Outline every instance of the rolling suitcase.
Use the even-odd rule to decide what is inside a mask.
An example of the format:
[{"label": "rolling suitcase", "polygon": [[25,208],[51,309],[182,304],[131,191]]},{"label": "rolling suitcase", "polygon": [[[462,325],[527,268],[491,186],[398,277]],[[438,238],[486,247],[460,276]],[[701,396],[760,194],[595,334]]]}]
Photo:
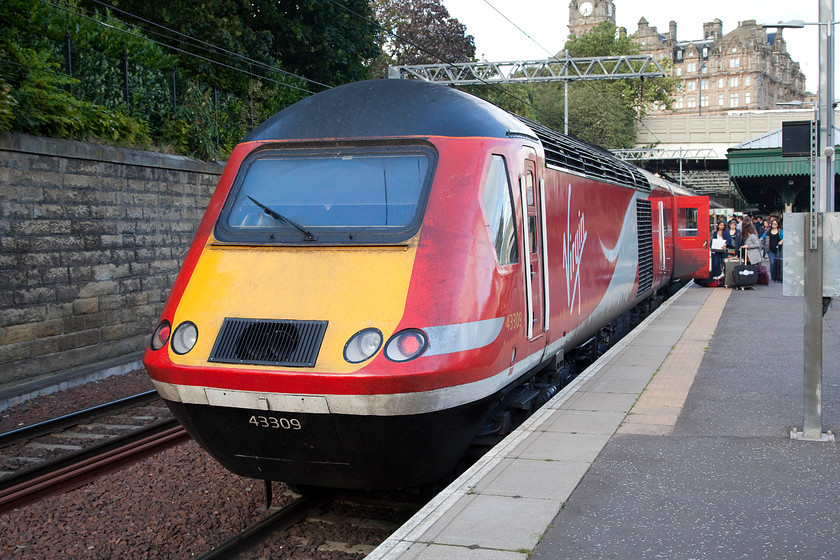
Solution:
[{"label": "rolling suitcase", "polygon": [[746,251],[742,251],[743,256],[743,260],[739,259],[739,263],[733,267],[733,279],[734,287],[741,289],[753,289],[758,279],[758,265],[752,265],[746,264],[747,260]]},{"label": "rolling suitcase", "polygon": [[772,273],[774,282],[783,282],[782,270],[783,272],[783,262],[782,258],[777,258],[774,260]]},{"label": "rolling suitcase", "polygon": [[768,271],[766,267],[762,265],[758,265],[757,268],[758,272],[757,273],[757,284],[764,285],[769,285],[770,281],[770,277]]},{"label": "rolling suitcase", "polygon": [[724,276],[723,283],[724,287],[731,288],[735,288],[734,273],[734,268],[740,264],[740,259],[732,257],[725,259],[723,263],[723,270]]}]

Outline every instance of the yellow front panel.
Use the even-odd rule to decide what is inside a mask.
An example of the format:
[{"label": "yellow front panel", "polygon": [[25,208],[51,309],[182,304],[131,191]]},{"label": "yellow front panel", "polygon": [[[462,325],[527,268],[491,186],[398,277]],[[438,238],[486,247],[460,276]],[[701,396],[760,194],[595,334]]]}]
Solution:
[{"label": "yellow front panel", "polygon": [[[307,320],[329,321],[315,370],[332,373],[352,372],[365,364],[349,364],[343,358],[343,346],[353,334],[366,327],[378,327],[387,341],[402,317],[419,234],[407,246],[361,247],[284,247],[219,245],[211,237],[200,258],[175,314],[173,327],[188,319],[198,325],[199,335],[197,346],[183,357],[170,352],[173,363],[189,366],[205,366],[224,318]],[[226,363],[225,367],[266,367],[262,366],[238,366]]]}]

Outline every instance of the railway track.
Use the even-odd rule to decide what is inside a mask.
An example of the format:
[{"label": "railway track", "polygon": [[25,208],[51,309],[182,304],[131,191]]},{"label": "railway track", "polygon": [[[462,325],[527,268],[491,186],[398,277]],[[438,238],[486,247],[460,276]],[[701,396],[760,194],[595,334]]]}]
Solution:
[{"label": "railway track", "polygon": [[259,522],[202,556],[199,560],[252,560],[277,557],[303,559],[340,556],[349,559],[362,558],[367,555],[424,505],[418,495],[388,492],[376,497],[364,492],[330,491],[314,497],[302,497],[283,508],[275,511]]},{"label": "railway track", "polygon": [[189,438],[187,434],[171,415],[154,391],[144,393],[8,432],[0,435],[0,513],[10,510],[54,494],[76,488],[98,477],[123,467]]}]

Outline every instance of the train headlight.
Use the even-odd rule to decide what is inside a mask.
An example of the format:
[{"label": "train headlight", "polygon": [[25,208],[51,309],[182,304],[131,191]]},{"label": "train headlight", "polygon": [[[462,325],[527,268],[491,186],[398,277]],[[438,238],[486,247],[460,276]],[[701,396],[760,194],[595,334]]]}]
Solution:
[{"label": "train headlight", "polygon": [[150,348],[155,351],[159,350],[164,347],[165,347],[169,339],[171,332],[171,324],[166,320],[164,320],[159,323],[154,332],[150,342]]},{"label": "train headlight", "polygon": [[189,321],[181,323],[174,331],[172,337],[172,349],[175,353],[180,355],[188,353],[196,344],[198,336],[198,330],[196,325]]},{"label": "train headlight", "polygon": [[355,334],[349,339],[344,348],[344,359],[350,363],[359,363],[367,360],[373,356],[381,347],[383,340],[383,335],[377,328],[367,328]]},{"label": "train headlight", "polygon": [[385,356],[389,359],[396,362],[405,362],[416,358],[423,354],[428,347],[428,340],[424,332],[418,329],[407,329],[397,333],[390,338],[385,347]]}]

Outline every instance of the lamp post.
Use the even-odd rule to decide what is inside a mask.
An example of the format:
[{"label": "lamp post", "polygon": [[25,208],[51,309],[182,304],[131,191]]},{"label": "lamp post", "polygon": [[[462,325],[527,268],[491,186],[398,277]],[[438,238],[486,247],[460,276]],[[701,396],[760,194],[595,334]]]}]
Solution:
[{"label": "lamp post", "polygon": [[809,219],[809,242],[804,246],[805,266],[804,288],[805,298],[804,336],[803,431],[790,434],[794,438],[815,441],[826,441],[830,439],[822,432],[821,417],[821,407],[823,336],[823,243],[821,239],[822,216],[827,211],[833,211],[834,189],[834,111],[833,107],[834,91],[834,43],[833,32],[834,0],[819,0],[819,22],[806,24],[801,19],[764,27],[787,28],[802,28],[806,25],[818,25],[820,29],[819,38],[819,89],[816,116],[819,130],[818,141],[812,149],[812,174],[817,176],[812,178]]}]

